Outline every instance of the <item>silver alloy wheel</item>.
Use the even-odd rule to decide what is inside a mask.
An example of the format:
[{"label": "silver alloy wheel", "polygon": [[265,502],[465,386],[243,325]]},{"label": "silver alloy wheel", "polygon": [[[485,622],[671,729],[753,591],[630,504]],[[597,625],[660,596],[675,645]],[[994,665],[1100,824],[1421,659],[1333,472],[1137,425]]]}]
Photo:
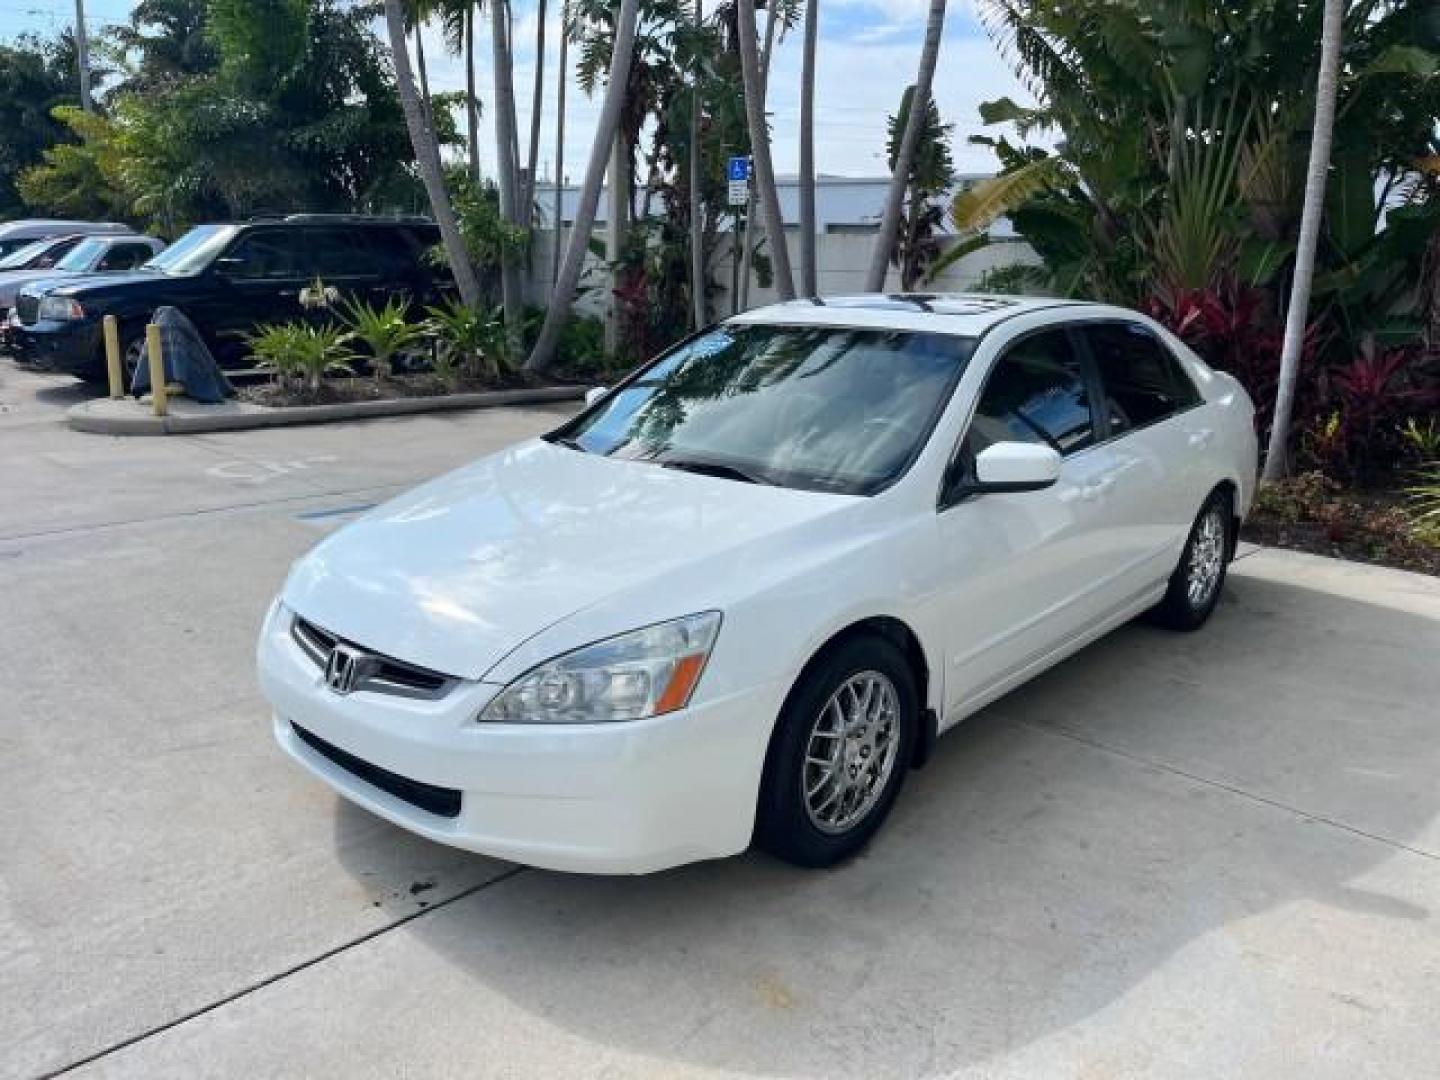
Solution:
[{"label": "silver alloy wheel", "polygon": [[810,823],[821,832],[832,835],[848,832],[868,815],[880,799],[894,768],[900,741],[899,697],[893,682],[881,672],[870,670],[853,675],[833,693],[816,717],[806,744],[800,780],[802,798]]},{"label": "silver alloy wheel", "polygon": [[1226,539],[1226,530],[1221,508],[1217,506],[1210,506],[1199,521],[1190,548],[1186,571],[1187,598],[1192,608],[1199,610],[1209,603],[1218,585],[1224,566]]}]

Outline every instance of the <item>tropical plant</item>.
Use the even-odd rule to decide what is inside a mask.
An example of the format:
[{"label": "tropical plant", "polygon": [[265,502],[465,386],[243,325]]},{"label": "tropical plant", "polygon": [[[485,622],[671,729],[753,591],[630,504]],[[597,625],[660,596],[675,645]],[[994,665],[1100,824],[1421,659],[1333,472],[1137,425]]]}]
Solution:
[{"label": "tropical plant", "polygon": [[479,284],[467,254],[465,244],[444,181],[435,133],[422,110],[411,74],[406,42],[405,16],[400,0],[384,0],[385,18],[401,103],[414,154],[441,237],[447,260],[461,297],[468,306],[477,307],[481,301]]},{"label": "tropical plant", "polygon": [[272,371],[282,385],[293,380],[299,382],[311,393],[318,391],[325,376],[331,374],[354,374],[348,362],[353,356],[347,346],[351,335],[341,328],[330,324],[316,325],[299,322],[264,325],[246,336],[247,345],[261,368]]},{"label": "tropical plant", "polygon": [[317,325],[305,324],[296,335],[294,341],[295,361],[299,374],[304,378],[306,387],[312,392],[318,391],[323,377],[332,374],[354,375],[349,363],[353,356],[348,346],[352,336],[341,328],[330,324]]},{"label": "tropical plant", "polygon": [[338,308],[340,317],[350,332],[351,339],[365,345],[377,382],[391,377],[394,357],[418,340],[425,329],[407,319],[408,301],[401,297],[393,297],[380,307],[357,298],[339,301]]},{"label": "tropical plant", "polygon": [[555,347],[571,312],[584,258],[587,252],[609,148],[614,140],[625,98],[625,73],[629,71],[639,0],[620,0],[616,18],[609,79],[593,142],[575,219],[544,323],[526,365],[531,371],[544,371],[553,363]]},{"label": "tropical plant", "polygon": [[493,379],[499,379],[511,366],[510,338],[501,309],[474,309],[452,298],[438,306],[428,307],[429,327],[437,342],[438,361],[436,371],[444,379],[447,372],[457,370],[471,378],[486,374]]},{"label": "tropical plant", "polygon": [[[928,104],[928,115],[923,122],[911,161],[902,207],[901,220],[889,260],[900,269],[902,290],[912,291],[941,254],[940,235],[947,210],[939,199],[953,189],[956,179],[948,138],[954,127],[942,123],[938,108],[932,100]],[[887,151],[890,169],[895,170],[914,95],[914,86],[905,89],[898,113],[888,119]]]},{"label": "tropical plant", "polygon": [[883,290],[887,268],[900,224],[905,193],[911,182],[912,169],[923,131],[930,118],[931,88],[937,64],[946,10],[946,0],[931,0],[916,80],[911,90],[914,106],[908,110],[902,137],[892,160],[892,176],[866,279],[866,291],[877,292]]},{"label": "tropical plant", "polygon": [[77,140],[52,113],[57,106],[79,106],[78,78],[73,38],[67,34],[47,40],[28,34],[0,45],[0,129],[4,134],[0,142],[0,220],[23,216],[25,204],[15,186],[23,172],[41,163],[45,150]]},{"label": "tropical plant", "polygon": [[[491,111],[495,119],[495,135],[497,147],[499,204],[503,223],[523,227],[529,220],[528,211],[522,215],[513,77],[513,52],[511,48],[509,6],[507,0],[489,0],[492,27],[494,94]],[[523,303],[519,264],[516,260],[502,258],[499,265],[502,297],[506,325],[518,347],[519,324]]]},{"label": "tropical plant", "polygon": [[265,324],[246,334],[243,340],[258,368],[271,372],[277,383],[283,386],[298,380],[300,373],[298,357],[300,352],[298,338],[304,327],[300,322]]},{"label": "tropical plant", "polygon": [[1420,471],[1418,480],[1408,488],[1407,492],[1411,499],[1412,517],[1415,524],[1429,535],[1438,535],[1435,530],[1440,529],[1440,459],[1431,462]]},{"label": "tropical plant", "polygon": [[816,245],[816,233],[814,141],[815,74],[818,35],[818,0],[806,0],[802,60],[799,147],[800,289],[807,296],[818,296],[818,279]]}]

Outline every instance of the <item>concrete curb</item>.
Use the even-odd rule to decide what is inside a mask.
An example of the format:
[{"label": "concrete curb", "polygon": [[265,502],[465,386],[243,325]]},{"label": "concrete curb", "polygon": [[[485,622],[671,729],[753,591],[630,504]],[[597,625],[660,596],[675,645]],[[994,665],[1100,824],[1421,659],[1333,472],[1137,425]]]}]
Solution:
[{"label": "concrete curb", "polygon": [[67,413],[68,425],[76,431],[117,436],[189,434],[347,421],[424,413],[581,400],[587,389],[581,385],[535,388],[280,408],[233,402],[217,405],[204,405],[173,399],[171,414],[161,418],[140,412],[141,405],[128,399],[120,401],[100,399],[72,406]]}]

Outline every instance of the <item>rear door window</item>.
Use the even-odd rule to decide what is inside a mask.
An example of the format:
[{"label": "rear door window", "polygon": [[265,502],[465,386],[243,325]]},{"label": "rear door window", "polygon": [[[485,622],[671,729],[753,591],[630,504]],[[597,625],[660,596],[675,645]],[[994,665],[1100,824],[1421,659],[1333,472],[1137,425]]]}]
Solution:
[{"label": "rear door window", "polygon": [[357,230],[333,229],[308,230],[305,238],[308,269],[307,276],[320,278],[326,281],[362,279],[373,280],[382,276],[380,263],[367,238]]},{"label": "rear door window", "polygon": [[992,369],[970,425],[968,452],[978,453],[993,443],[1008,441],[1030,442],[1048,445],[1063,455],[1073,453],[1095,443],[1095,431],[1088,386],[1083,368],[1066,330],[1059,329],[1031,335],[1012,345]]},{"label": "rear door window", "polygon": [[1105,392],[1110,434],[1115,435],[1158,422],[1199,403],[1201,397],[1178,361],[1156,336],[1144,326],[1124,323],[1102,323],[1078,328],[1092,355]]}]

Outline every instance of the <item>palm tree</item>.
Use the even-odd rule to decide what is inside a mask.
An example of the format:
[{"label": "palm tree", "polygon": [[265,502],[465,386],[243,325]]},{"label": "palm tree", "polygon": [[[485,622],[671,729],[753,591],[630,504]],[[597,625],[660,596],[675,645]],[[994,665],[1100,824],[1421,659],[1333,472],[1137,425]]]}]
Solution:
[{"label": "palm tree", "polygon": [[1276,402],[1263,473],[1265,481],[1282,479],[1288,470],[1288,438],[1302,346],[1307,319],[1319,231],[1323,212],[1336,107],[1344,0],[1325,0],[1314,123],[1291,294],[1287,310]]},{"label": "palm tree", "polygon": [[551,365],[561,331],[569,318],[584,259],[587,252],[605,169],[624,105],[635,38],[638,0],[620,0],[606,94],[598,121],[574,224],[544,324],[525,368],[532,371],[543,371]]},{"label": "palm tree", "polygon": [[[705,283],[704,234],[701,177],[700,173],[702,158],[700,145],[701,129],[703,58],[701,51],[697,49],[694,60],[693,85],[690,107],[689,142],[689,205],[691,290],[694,329],[698,330],[706,325],[708,318]],[[703,0],[694,0],[694,24],[698,35],[703,25]]]},{"label": "palm tree", "polygon": [[406,6],[407,23],[413,29],[415,40],[416,64],[418,71],[420,90],[420,97],[424,119],[433,132],[433,107],[423,43],[423,27],[431,13],[431,4],[426,0],[411,0]]},{"label": "palm tree", "polygon": [[569,17],[569,0],[563,0],[561,12],[559,57],[557,79],[557,114],[554,204],[554,242],[551,273],[552,287],[558,277],[562,253],[563,231],[564,143],[565,133],[566,87],[569,73],[568,66],[568,47],[570,34]]},{"label": "palm tree", "polygon": [[[752,186],[745,208],[740,277],[740,307],[749,308],[749,295],[752,277],[752,266],[755,244],[754,235],[756,220],[757,190]],[[788,0],[767,0],[767,18],[764,42],[759,55],[762,113],[766,111],[768,100],[768,81],[782,5]]]},{"label": "palm tree", "polygon": [[523,223],[528,230],[531,221],[536,189],[543,100],[543,83],[545,42],[546,0],[537,0],[536,61],[533,89],[527,167],[520,201],[525,217]]},{"label": "palm tree", "polygon": [[[491,0],[490,4],[494,74],[494,100],[491,106],[495,116],[495,132],[497,147],[499,199],[502,219],[509,224],[519,224],[521,209],[518,205],[515,108],[513,86],[513,56],[510,45],[508,5],[504,0]],[[523,303],[519,267],[513,258],[502,258],[500,268],[502,300],[507,332],[517,343]]]},{"label": "palm tree", "polygon": [[866,280],[866,291],[875,292],[883,290],[890,256],[900,222],[903,200],[910,176],[917,146],[929,112],[934,72],[936,68],[946,9],[946,0],[931,0],[920,62],[904,133],[894,166],[890,185]]},{"label": "palm tree", "polygon": [[755,166],[755,181],[758,199],[770,243],[776,293],[781,300],[793,299],[795,295],[793,280],[771,156],[769,134],[764,107],[764,87],[757,50],[755,0],[737,0],[738,41],[746,106],[747,120]]},{"label": "palm tree", "polygon": [[469,167],[472,180],[478,184],[481,176],[479,149],[479,106],[477,90],[475,55],[475,18],[477,5],[469,0],[464,0],[464,37],[463,46],[465,54],[467,130],[469,145]]},{"label": "palm tree", "polygon": [[462,300],[468,306],[478,309],[481,299],[480,287],[472,266],[444,183],[439,152],[433,129],[426,121],[414,83],[407,50],[405,14],[399,0],[385,0],[384,7],[399,95],[417,164],[436,221],[441,234],[444,250]]},{"label": "palm tree", "polygon": [[805,29],[803,44],[799,146],[800,286],[806,296],[815,297],[818,293],[818,280],[816,262],[816,244],[814,134],[815,74],[818,33],[818,0],[806,0]]}]

